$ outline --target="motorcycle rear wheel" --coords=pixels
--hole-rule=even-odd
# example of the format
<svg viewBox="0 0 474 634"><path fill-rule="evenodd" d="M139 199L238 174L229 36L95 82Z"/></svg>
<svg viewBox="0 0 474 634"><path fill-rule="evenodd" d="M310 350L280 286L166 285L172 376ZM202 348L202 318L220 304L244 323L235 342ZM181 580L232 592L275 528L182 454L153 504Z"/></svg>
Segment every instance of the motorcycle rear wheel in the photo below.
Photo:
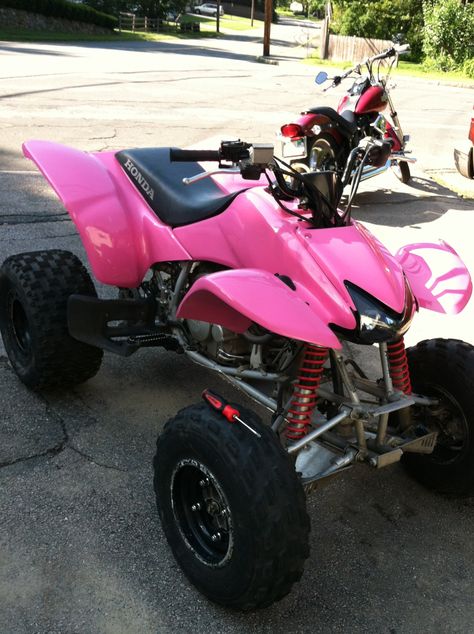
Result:
<svg viewBox="0 0 474 634"><path fill-rule="evenodd" d="M403 184L407 184L411 179L411 174L409 164L405 161L398 161L392 164L392 169L394 173L397 177Z"/></svg>
<svg viewBox="0 0 474 634"><path fill-rule="evenodd" d="M410 474L424 485L439 492L462 496L474 494L474 347L458 340L448 339L424 340L407 350L413 392L438 398L438 405L419 407L414 412L415 422L423 429L438 432L438 439L433 453L428 455L406 453L403 458L403 462Z"/></svg>
<svg viewBox="0 0 474 634"><path fill-rule="evenodd" d="M216 603L241 611L265 607L285 596L302 574L304 562L308 555L309 519L306 512L304 492L294 468L273 431L263 425L254 413L239 407L242 419L259 433L258 437L238 423L230 424L223 416L202 403L185 408L167 423L157 442L154 483L158 509L163 529L174 556L187 577L203 594Z"/></svg>
<svg viewBox="0 0 474 634"><path fill-rule="evenodd" d="M340 156L341 150L340 146L334 137L328 133L323 133L313 138L308 138L308 166L310 171L325 170L336 170L340 168L338 157Z"/></svg>

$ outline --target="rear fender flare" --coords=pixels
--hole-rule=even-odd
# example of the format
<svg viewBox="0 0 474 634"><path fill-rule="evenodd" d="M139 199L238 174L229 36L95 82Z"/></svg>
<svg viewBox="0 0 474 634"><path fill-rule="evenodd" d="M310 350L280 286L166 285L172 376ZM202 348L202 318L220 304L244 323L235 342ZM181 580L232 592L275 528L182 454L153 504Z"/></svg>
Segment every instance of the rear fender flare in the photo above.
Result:
<svg viewBox="0 0 474 634"><path fill-rule="evenodd" d="M396 257L403 269L419 305L426 309L445 314L456 314L462 311L470 299L472 292L472 281L468 270L455 250L445 242L441 240L437 243L416 243L404 246L397 251Z"/></svg>
<svg viewBox="0 0 474 634"><path fill-rule="evenodd" d="M319 133L315 133L313 130L314 125L322 128L325 133L331 134L338 143L341 143L346 141L345 137L334 127L323 129L331 123L331 119L323 114L318 114L306 113L308 114L303 114L297 119L295 123L301 126L306 136L311 137L318 136Z"/></svg>
<svg viewBox="0 0 474 634"><path fill-rule="evenodd" d="M80 235L95 277L106 283L112 283L109 278L114 270L123 270L120 261L124 252L128 253L128 264L130 268L130 278L134 280L138 277L137 264L137 255L130 225L126 212L121 203L115 184L108 171L94 156L73 148L47 141L30 141L23 144L24 155L36 164L69 213ZM113 218L113 231L111 225L110 218Z"/></svg>
<svg viewBox="0 0 474 634"><path fill-rule="evenodd" d="M138 287L149 267L156 261L177 260L188 260L189 256L174 237L170 228L162 224L151 211L122 172L112 152L89 153L48 141L32 140L23 144L24 155L36 164L69 213L80 235L95 277L105 284L126 288Z"/></svg>
<svg viewBox="0 0 474 634"><path fill-rule="evenodd" d="M268 330L282 336L303 341L330 348L339 349L341 345L338 339L321 316L325 311L319 309L317 300L311 296L311 308L306 298L309 294L300 286L293 290L277 277L268 272L256 269L240 269L220 272L201 277L196 281L179 306L177 314L179 318L195 319L211 323L217 323L237 333L243 333L254 322Z"/></svg>

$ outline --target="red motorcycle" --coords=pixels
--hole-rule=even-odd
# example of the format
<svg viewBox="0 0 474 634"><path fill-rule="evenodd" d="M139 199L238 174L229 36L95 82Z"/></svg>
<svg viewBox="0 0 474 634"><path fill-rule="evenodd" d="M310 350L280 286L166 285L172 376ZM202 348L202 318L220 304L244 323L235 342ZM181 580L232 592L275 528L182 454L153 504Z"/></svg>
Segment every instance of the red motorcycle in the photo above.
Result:
<svg viewBox="0 0 474 634"><path fill-rule="evenodd" d="M380 162L380 155L377 155L377 161L366 160L366 165L361 176L361 181L373 177L391 167L402 182L407 183L411 178L409 164L417 160L407 155L406 146L410 136L403 134L397 113L389 94L388 79L392 68L400 54L409 52L409 45L395 45L390 48L357 64L342 75L333 77L331 85L326 89L340 85L343 80L350 77L355 78L354 83L338 104L337 111L330 107L320 106L306 110L294 122L283 125L279 134L276 155L291 164L293 168L301 172L330 170L342 173L352 150L357 147L364 137L391 140L391 151ZM320 72L314 81L319 85L328 80L327 72ZM389 108L389 120L381 113ZM353 174L349 174L345 181L350 181ZM364 66L367 72L361 72Z"/></svg>

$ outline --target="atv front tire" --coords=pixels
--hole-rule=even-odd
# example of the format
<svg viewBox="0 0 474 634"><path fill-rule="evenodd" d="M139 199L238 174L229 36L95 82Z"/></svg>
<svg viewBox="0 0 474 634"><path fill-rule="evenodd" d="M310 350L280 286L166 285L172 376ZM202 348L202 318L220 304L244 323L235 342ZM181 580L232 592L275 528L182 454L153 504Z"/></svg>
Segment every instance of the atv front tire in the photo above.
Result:
<svg viewBox="0 0 474 634"><path fill-rule="evenodd" d="M433 453L428 455L410 453L404 454L403 461L409 473L426 486L439 492L460 495L474 495L474 347L461 341L449 339L434 339L423 341L407 350L412 386L415 393L439 398L439 405L418 407L414 413L416 422L428 431L438 431L438 439Z"/></svg>
<svg viewBox="0 0 474 634"><path fill-rule="evenodd" d="M174 556L188 578L203 594L216 603L239 610L248 610L267 606L285 596L302 574L304 562L308 555L309 520L305 508L305 496L294 467L272 431L263 425L255 414L239 407L242 419L260 434L260 438L238 423L232 424L204 403L185 408L167 423L157 443L154 483L158 509L164 531Z"/></svg>
<svg viewBox="0 0 474 634"><path fill-rule="evenodd" d="M69 296L76 293L97 297L92 280L78 258L70 252L58 250L48 250L15 255L5 260L0 270L0 328L8 357L16 373L24 384L35 390L54 387L75 385L83 382L95 375L99 369L103 354L102 350L75 340L69 335L67 321L67 304Z"/></svg>

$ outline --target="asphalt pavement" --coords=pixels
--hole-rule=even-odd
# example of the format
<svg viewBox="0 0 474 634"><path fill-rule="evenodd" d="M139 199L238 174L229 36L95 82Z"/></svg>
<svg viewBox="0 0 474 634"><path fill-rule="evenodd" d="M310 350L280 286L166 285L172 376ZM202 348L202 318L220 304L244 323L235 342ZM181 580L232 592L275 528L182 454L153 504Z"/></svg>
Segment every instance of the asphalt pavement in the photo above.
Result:
<svg viewBox="0 0 474 634"><path fill-rule="evenodd" d="M376 472L361 466L344 474L307 498L312 527L311 552L302 579L287 598L267 609L248 614L233 613L208 602L186 580L173 559L159 525L153 496L151 463L156 439L167 419L183 407L197 401L203 388L212 385L227 396L246 401L213 374L170 352L144 350L126 360L107 354L97 377L72 390L34 394L17 380L0 345L0 630L1 634L244 633L257 632L324 633L467 633L473 631L474 547L472 537L474 499L457 500L435 495L416 483L398 465ZM256 37L233 36L219 41L69 45L0 43L0 259L19 252L49 248L68 249L87 260L72 222L33 165L21 156L21 142L30 138L48 139L87 150L166 145L182 146L236 136L254 141L271 141L276 129L309 104L334 104L339 93L321 95L313 85L314 69L298 63L295 35L279 35L278 66L256 63L262 42ZM431 168L449 174L453 146L465 136L474 90L403 78L393 95L406 132L412 133L412 148L419 158L411 185L401 185L390 172L366 183L357 198L355 212L392 249L403 243L442 237L455 246L473 272L473 203L428 176ZM408 336L408 344L430 336L458 337L474 343L472 302L458 318L422 313Z"/></svg>

